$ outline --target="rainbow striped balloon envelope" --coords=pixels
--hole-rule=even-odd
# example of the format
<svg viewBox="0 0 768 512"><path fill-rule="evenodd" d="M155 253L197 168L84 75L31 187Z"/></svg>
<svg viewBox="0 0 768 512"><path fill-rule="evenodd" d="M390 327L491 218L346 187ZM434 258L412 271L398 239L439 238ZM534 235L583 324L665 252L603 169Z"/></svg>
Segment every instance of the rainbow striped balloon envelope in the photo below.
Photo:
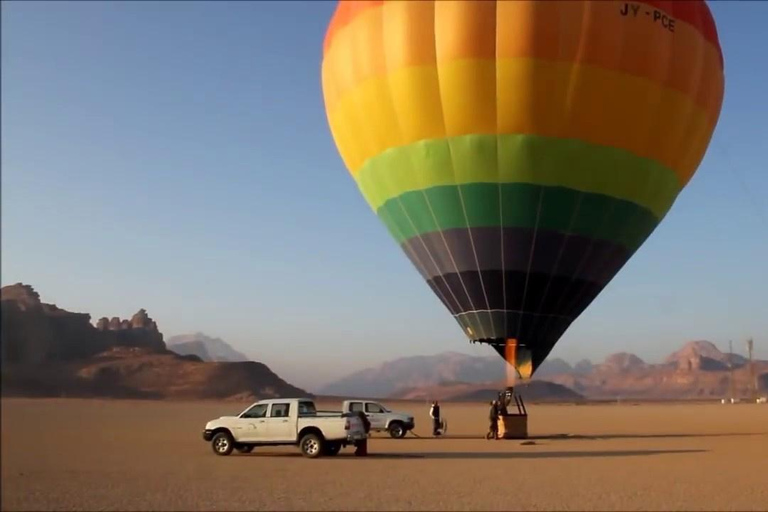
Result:
<svg viewBox="0 0 768 512"><path fill-rule="evenodd" d="M702 161L719 117L724 91L723 59L712 14L704 1L341 1L328 27L323 49L322 84L327 117L337 149L365 199L471 341L490 343L501 355L515 353L513 365L534 372L574 320L585 310L659 224Z"/></svg>

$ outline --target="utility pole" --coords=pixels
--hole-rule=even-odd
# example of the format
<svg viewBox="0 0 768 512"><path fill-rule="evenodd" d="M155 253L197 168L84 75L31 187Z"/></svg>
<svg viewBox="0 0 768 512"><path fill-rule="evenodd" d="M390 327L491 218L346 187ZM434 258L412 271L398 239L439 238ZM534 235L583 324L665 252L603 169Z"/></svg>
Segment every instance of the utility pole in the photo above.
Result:
<svg viewBox="0 0 768 512"><path fill-rule="evenodd" d="M749 378L750 398L752 402L756 401L757 387L756 377L754 369L753 358L753 347L754 345L752 337L747 340L747 346L749 362Z"/></svg>
<svg viewBox="0 0 768 512"><path fill-rule="evenodd" d="M728 401L732 402L735 397L734 385L733 362L733 353L732 340L729 340L729 354L728 358L729 378L729 394Z"/></svg>

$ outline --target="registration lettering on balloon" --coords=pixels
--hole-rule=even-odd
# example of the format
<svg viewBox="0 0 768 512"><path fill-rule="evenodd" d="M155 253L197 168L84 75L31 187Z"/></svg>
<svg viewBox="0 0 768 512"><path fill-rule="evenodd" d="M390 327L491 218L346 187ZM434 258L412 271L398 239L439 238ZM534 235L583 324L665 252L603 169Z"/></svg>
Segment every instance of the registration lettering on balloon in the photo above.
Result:
<svg viewBox="0 0 768 512"><path fill-rule="evenodd" d="M715 24L706 2L698 0L679 2L652 0L629 2L587 1L344 1L338 3L325 37L321 70L322 90L329 127L339 154L367 203L470 342L486 343L515 368L509 378L530 378L572 324L614 278L658 226L699 167L719 119L724 93L724 64ZM674 37L659 37L659 27L675 32ZM626 16L626 22L617 22L617 12Z"/></svg>
<svg viewBox="0 0 768 512"><path fill-rule="evenodd" d="M648 7L647 5L636 3L631 3L625 2L619 11L622 16L634 17L643 16L650 18L655 23L659 24L664 28L671 32L675 32L675 26L676 20L661 10Z"/></svg>

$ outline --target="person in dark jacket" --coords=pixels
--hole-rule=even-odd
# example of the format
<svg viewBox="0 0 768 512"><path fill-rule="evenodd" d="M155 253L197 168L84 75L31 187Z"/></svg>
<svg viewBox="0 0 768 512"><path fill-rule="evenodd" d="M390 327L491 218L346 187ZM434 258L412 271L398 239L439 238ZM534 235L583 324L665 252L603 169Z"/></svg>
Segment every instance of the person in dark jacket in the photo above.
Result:
<svg viewBox="0 0 768 512"><path fill-rule="evenodd" d="M497 401L490 401L489 418L489 431L486 436L486 439L492 439L490 438L498 439L498 427L499 405Z"/></svg>
<svg viewBox="0 0 768 512"><path fill-rule="evenodd" d="M507 396L504 392L500 392L497 404L497 409L498 415L505 416L507 415L508 411L509 400L508 400Z"/></svg>
<svg viewBox="0 0 768 512"><path fill-rule="evenodd" d="M361 411L356 411L355 414L360 419L363 424L365 431L367 437L363 440L355 442L355 456L365 456L368 454L367 449L368 435L370 431L371 424L367 416Z"/></svg>
<svg viewBox="0 0 768 512"><path fill-rule="evenodd" d="M435 400L432 404L430 411L430 415L432 419L433 425L433 435L436 436L440 435L440 428L441 424L440 417L440 407L439 402Z"/></svg>

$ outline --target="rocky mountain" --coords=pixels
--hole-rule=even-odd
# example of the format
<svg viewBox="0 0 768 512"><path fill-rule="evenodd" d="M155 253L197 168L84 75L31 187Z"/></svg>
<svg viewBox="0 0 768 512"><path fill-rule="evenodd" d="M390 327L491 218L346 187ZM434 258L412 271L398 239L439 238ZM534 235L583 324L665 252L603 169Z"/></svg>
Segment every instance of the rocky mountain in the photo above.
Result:
<svg viewBox="0 0 768 512"><path fill-rule="evenodd" d="M541 378L545 378L550 375L555 375L563 373L570 373L574 371L573 367L569 363L562 359L558 358L552 358L544 361L536 371L537 377Z"/></svg>
<svg viewBox="0 0 768 512"><path fill-rule="evenodd" d="M385 398L404 390L446 383L479 384L504 380L506 376L506 363L496 355L481 357L454 352L445 352L436 355L405 357L386 362L377 367L360 370L327 385L318 390L320 394L337 396L354 395ZM571 365L561 359L554 358L544 362L537 371L537 377L545 378L549 375L556 375L572 371Z"/></svg>
<svg viewBox="0 0 768 512"><path fill-rule="evenodd" d="M19 283L0 289L2 320L2 391L4 395L41 396L82 396L197 399L204 398L243 398L308 395L305 391L289 384L272 372L266 365L256 362L205 362L195 355L181 355L168 350L157 325L142 308L130 320L101 318L93 325L89 314L71 312L41 301L38 293L30 286Z"/></svg>
<svg viewBox="0 0 768 512"><path fill-rule="evenodd" d="M163 399L214 399L251 400L284 396L309 396L307 392L287 383L275 374L265 364L254 362L226 363L203 362L195 356L181 356L169 351L160 353L133 347L114 347L91 358L60 363L48 363L37 365L12 365L3 369L3 395L48 397L55 396Z"/></svg>
<svg viewBox="0 0 768 512"><path fill-rule="evenodd" d="M170 337L167 341L168 349L181 355L195 355L204 361L215 362L238 362L251 360L247 356L237 351L231 346L223 340L219 338L213 338L203 333L197 332L198 333L179 335Z"/></svg>
<svg viewBox="0 0 768 512"><path fill-rule="evenodd" d="M560 359L547 360L537 371L531 384L544 381L564 386L578 395L600 399L621 397L656 399L722 397L728 393L730 384L729 361L734 365L734 389L738 396L748 396L750 376L745 358L736 354L725 354L709 341L694 341L686 344L659 364L649 363L633 354L623 352L611 355L598 364L583 360L572 366ZM353 374L325 387L321 392L336 395L361 395L379 397L465 396L470 393L487 391L490 382L501 388L505 377L505 363L496 356L486 358L454 353L445 353L432 356L422 356L395 360ZM755 361L754 366L761 394L768 391L768 361ZM550 388L553 397L562 396L563 400L571 400L558 390ZM537 400L541 400L544 395L539 394ZM535 392L548 389L543 387Z"/></svg>
<svg viewBox="0 0 768 512"><path fill-rule="evenodd" d="M642 369L642 368L646 367L646 363L641 359L635 355L629 353L622 352L610 355L595 369L593 366L592 371L614 372L617 373L625 372Z"/></svg>
<svg viewBox="0 0 768 512"><path fill-rule="evenodd" d="M505 374L504 363L498 358L484 358L453 352L447 352L435 355L406 357L383 363L379 366L358 371L321 388L318 393L329 395L353 395L382 398L387 397L403 389L430 386L447 381L478 382L503 379Z"/></svg>
<svg viewBox="0 0 768 512"><path fill-rule="evenodd" d="M714 344L708 341L692 341L683 346L683 347L666 358L665 363L674 366L679 369L684 370L700 369L707 371L718 371L727 370L730 364L737 368L742 366L748 362L747 358L736 354L730 354L721 352Z"/></svg>
<svg viewBox="0 0 768 512"><path fill-rule="evenodd" d="M586 374L590 373L593 369L593 364L589 359L584 359L577 362L573 367L573 373L578 374ZM566 372L560 372L563 373L568 373Z"/></svg>
<svg viewBox="0 0 768 512"><path fill-rule="evenodd" d="M568 387L590 398L613 398L618 397L648 399L670 399L726 397L729 393L731 382L729 362L733 365L733 389L737 396L745 397L749 395L751 378L746 358L737 354L723 353L710 341L691 341L670 355L661 364L649 364L631 354L617 354L610 356L602 363L593 366L589 372L564 374L549 376L548 380ZM768 392L768 361L754 361L755 378L758 382L758 393Z"/></svg>
<svg viewBox="0 0 768 512"><path fill-rule="evenodd" d="M157 351L165 350L165 344L156 324L142 308L129 320L116 317L99 319L96 326L92 325L90 314L74 313L61 309L55 305L41 302L39 294L30 286L19 283L0 289L2 320L2 364L33 364L87 358L115 346L141 347Z"/></svg>

